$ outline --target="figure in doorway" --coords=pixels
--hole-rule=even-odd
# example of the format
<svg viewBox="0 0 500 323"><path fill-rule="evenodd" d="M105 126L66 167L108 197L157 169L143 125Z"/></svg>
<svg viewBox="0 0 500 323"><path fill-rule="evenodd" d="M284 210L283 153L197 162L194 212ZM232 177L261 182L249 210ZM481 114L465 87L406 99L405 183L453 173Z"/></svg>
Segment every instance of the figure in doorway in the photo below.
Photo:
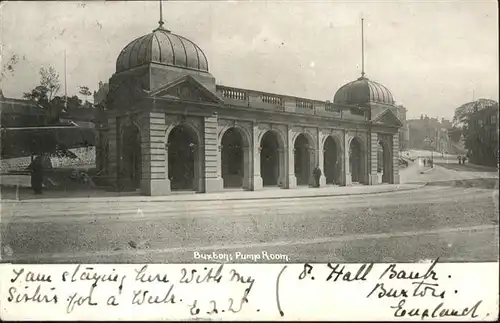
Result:
<svg viewBox="0 0 500 323"><path fill-rule="evenodd" d="M315 169L313 170L314 182L314 186L316 187L320 187L320 178L322 174L321 169L320 170L319 165L316 165Z"/></svg>
<svg viewBox="0 0 500 323"><path fill-rule="evenodd" d="M43 180L43 168L42 157L37 155L30 166L31 178L31 186L34 191L35 194L42 194Z"/></svg>

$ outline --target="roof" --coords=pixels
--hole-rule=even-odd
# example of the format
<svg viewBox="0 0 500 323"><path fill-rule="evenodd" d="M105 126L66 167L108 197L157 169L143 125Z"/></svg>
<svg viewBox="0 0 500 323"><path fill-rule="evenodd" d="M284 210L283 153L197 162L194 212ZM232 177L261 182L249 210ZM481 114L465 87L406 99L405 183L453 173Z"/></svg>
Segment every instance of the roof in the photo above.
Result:
<svg viewBox="0 0 500 323"><path fill-rule="evenodd" d="M390 90L381 84L362 76L356 80L348 83L339 88L334 97L333 102L339 104L347 104L351 105L369 103L380 103L390 105L394 105L394 99Z"/></svg>
<svg viewBox="0 0 500 323"><path fill-rule="evenodd" d="M208 72L208 62L206 57L202 50L195 43L188 39L179 35L175 34L160 26L151 33L140 37L131 42L122 50L117 59L116 64L116 72L122 72L145 64L156 63L201 71Z"/></svg>

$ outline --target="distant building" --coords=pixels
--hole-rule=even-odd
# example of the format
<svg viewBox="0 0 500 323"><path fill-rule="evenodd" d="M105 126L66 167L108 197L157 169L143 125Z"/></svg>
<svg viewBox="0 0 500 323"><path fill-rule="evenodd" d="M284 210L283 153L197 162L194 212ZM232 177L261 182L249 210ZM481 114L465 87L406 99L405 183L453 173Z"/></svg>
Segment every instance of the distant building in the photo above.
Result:
<svg viewBox="0 0 500 323"><path fill-rule="evenodd" d="M397 116L401 123L402 123L402 127L399 130L399 145L400 151L403 151L409 149L410 139L410 135L409 126L406 118L407 110L404 106L398 104L397 109Z"/></svg>
<svg viewBox="0 0 500 323"><path fill-rule="evenodd" d="M434 151L444 153L463 153L464 151L456 141L454 144L450 136L450 131L453 127L452 121L442 118L440 120L437 118L430 118L427 116L422 115L419 119L415 119L407 120L410 140L409 145L411 149L433 150Z"/></svg>
<svg viewBox="0 0 500 323"><path fill-rule="evenodd" d="M498 140L499 124L498 120L499 116L499 107L498 102L487 107L479 108L469 116L468 123L468 135L466 139L466 144L468 151L470 163L489 166L494 166L498 165L499 157L499 144Z"/></svg>

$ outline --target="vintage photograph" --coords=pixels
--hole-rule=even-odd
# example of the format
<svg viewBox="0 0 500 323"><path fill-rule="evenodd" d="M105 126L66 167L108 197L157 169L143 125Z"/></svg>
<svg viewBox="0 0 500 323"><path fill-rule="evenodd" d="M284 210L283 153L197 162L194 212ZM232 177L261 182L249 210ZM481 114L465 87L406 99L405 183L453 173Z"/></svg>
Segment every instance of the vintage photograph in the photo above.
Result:
<svg viewBox="0 0 500 323"><path fill-rule="evenodd" d="M497 262L499 250L499 137L498 6L496 1L300 1L100 1L0 2L1 218L1 262L38 264L59 263L173 263L427 262L439 258L439 262Z"/></svg>

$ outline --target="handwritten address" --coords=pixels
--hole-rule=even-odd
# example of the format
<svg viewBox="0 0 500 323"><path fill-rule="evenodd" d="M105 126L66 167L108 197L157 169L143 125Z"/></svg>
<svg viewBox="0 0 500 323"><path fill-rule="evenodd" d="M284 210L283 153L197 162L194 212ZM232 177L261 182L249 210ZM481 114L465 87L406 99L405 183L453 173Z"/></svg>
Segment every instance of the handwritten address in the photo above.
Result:
<svg viewBox="0 0 500 323"><path fill-rule="evenodd" d="M460 282L452 279L453 270L443 271L437 259L427 264L345 264L335 263L319 264L209 265L84 265L55 266L2 265L1 292L2 316L19 315L21 308L25 308L33 314L39 307L53 314L54 318L83 319L88 315L95 319L115 308L115 313L134 313L134 315L158 313L158 318L168 317L173 319L223 317L269 319L294 319L316 315L318 319L369 319L368 315L361 318L358 311L346 313L346 309L360 307L375 309L388 319L445 319L450 318L475 319L489 317L491 310L491 299L483 298L479 293L461 292ZM344 304L337 308L332 304Z"/></svg>

